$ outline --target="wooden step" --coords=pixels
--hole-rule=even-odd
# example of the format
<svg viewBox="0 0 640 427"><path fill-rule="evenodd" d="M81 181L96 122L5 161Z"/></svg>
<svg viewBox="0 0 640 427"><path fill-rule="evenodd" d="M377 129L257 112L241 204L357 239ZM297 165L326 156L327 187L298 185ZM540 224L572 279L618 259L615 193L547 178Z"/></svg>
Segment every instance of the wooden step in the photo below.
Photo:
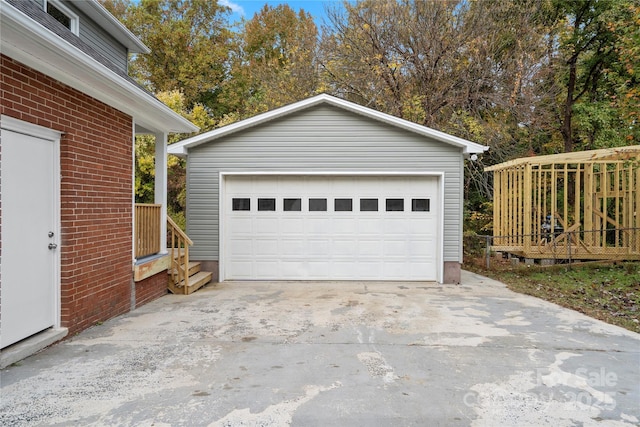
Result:
<svg viewBox="0 0 640 427"><path fill-rule="evenodd" d="M201 271L201 263L199 262L189 262L188 271L188 276L191 276ZM176 269L170 269L166 272L170 275L173 274L177 274Z"/></svg>
<svg viewBox="0 0 640 427"><path fill-rule="evenodd" d="M184 294L188 295L194 292L211 281L212 280L213 272L200 271L192 276L190 276L188 280L189 285L185 290L184 280L177 284L173 285L169 281L169 289L172 293L177 294Z"/></svg>

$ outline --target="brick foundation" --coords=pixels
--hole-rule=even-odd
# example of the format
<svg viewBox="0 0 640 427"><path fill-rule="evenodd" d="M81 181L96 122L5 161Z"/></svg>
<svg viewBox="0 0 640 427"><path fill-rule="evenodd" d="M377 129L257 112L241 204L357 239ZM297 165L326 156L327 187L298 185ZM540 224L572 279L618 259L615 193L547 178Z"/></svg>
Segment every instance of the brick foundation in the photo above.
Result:
<svg viewBox="0 0 640 427"><path fill-rule="evenodd" d="M168 276L166 271L159 273L135 283L135 308L139 307L158 298L167 294L168 290L167 284L168 282Z"/></svg>

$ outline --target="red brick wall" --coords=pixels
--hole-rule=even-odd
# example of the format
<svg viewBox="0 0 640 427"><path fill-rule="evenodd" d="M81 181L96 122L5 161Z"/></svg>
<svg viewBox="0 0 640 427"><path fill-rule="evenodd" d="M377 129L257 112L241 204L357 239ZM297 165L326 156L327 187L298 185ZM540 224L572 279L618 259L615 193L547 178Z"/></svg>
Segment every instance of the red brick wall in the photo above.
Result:
<svg viewBox="0 0 640 427"><path fill-rule="evenodd" d="M135 304L136 308L167 294L168 290L168 276L166 271L162 272L135 283Z"/></svg>
<svg viewBox="0 0 640 427"><path fill-rule="evenodd" d="M72 334L101 321L129 311L131 304L132 256L132 118L86 95L2 55L0 63L1 114L64 132L60 145L61 167L61 306L61 323Z"/></svg>

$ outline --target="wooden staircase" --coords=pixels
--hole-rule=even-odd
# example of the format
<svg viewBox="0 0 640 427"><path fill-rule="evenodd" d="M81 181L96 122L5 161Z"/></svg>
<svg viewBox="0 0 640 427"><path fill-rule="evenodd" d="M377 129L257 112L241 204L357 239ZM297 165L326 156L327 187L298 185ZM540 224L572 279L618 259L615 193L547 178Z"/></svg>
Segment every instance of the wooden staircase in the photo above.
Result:
<svg viewBox="0 0 640 427"><path fill-rule="evenodd" d="M171 265L168 271L168 289L174 294L182 294L187 295L192 293L208 283L212 280L213 273L204 271L201 271L201 266L199 262L189 262L189 248L193 243L185 233L169 218L167 218L168 226L168 237L167 241L171 261Z"/></svg>

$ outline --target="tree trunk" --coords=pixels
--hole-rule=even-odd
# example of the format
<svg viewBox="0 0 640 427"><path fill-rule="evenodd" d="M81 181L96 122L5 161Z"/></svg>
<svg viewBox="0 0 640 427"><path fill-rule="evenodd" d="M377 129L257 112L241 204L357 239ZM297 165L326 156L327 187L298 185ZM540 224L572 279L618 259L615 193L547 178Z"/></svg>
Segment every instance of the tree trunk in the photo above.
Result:
<svg viewBox="0 0 640 427"><path fill-rule="evenodd" d="M564 142L564 152L573 152L572 120L572 115L573 111L572 109L574 102L574 95L576 83L577 67L577 55L575 55L568 61L569 69L569 78L567 84L567 96L564 105L562 129L561 130Z"/></svg>

